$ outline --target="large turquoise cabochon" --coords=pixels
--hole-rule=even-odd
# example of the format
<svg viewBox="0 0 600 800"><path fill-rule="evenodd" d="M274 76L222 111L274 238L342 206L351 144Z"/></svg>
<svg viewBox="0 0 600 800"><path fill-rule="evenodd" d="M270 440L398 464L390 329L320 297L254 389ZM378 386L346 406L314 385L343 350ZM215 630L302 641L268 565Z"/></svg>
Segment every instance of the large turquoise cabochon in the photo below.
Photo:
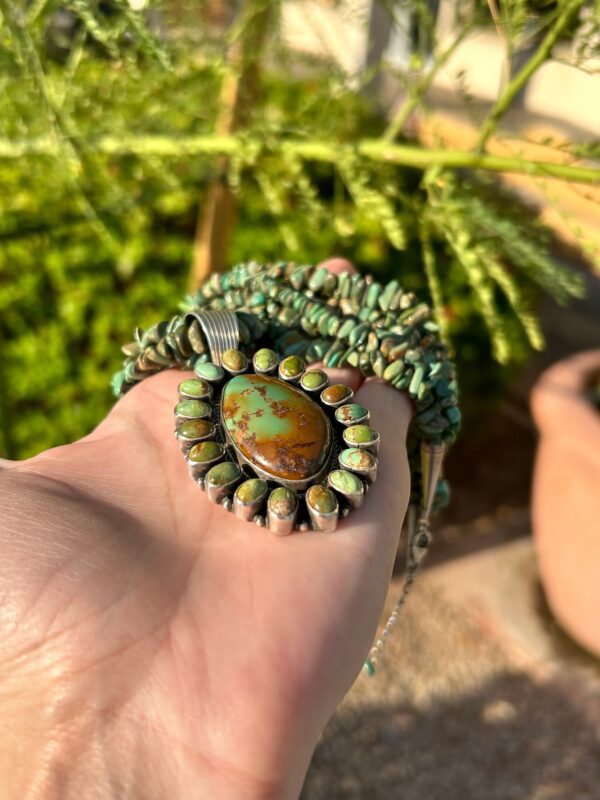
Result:
<svg viewBox="0 0 600 800"><path fill-rule="evenodd" d="M224 388L222 399L222 417L225 428L230 438L246 459L275 478L286 481L306 480L320 471L329 455L331 437L329 424L322 409L301 391L283 381L262 375L244 374L231 379Z"/></svg>

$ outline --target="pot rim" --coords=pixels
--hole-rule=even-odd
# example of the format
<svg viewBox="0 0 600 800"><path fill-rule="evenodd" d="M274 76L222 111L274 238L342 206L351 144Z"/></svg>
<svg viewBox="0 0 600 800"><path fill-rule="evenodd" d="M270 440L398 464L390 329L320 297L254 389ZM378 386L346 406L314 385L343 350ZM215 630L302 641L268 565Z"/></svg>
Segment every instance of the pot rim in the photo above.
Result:
<svg viewBox="0 0 600 800"><path fill-rule="evenodd" d="M595 373L600 373L600 348L576 354L558 362L542 373L533 389L531 397L531 408L534 420L542 436L551 435L566 439L579 449L583 446L588 454L600 461L600 411L594 407L588 395L590 380Z"/></svg>

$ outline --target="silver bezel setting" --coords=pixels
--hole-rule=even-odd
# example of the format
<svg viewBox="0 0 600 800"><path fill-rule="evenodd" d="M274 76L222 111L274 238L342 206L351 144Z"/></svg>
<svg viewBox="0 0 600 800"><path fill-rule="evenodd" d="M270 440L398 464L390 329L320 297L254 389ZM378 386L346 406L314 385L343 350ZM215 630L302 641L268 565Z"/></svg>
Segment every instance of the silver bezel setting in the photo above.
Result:
<svg viewBox="0 0 600 800"><path fill-rule="evenodd" d="M248 503L242 501L239 496L238 489L247 481L244 481L236 487L233 497L233 505L232 510L235 516L245 521L253 521L260 513L264 506L269 493L269 488L267 482L261 481L266 484L264 490L259 496ZM263 480L259 478L253 478L257 480ZM245 480L252 480L252 478L248 478Z"/></svg>
<svg viewBox="0 0 600 800"><path fill-rule="evenodd" d="M355 448L365 450L375 456L377 456L380 444L380 437L377 431L368 426L369 425L364 426L370 428L374 435L373 438L366 442L353 442L349 437L350 430L354 427L358 427L358 424L345 426L343 433L343 438L346 448ZM360 423L362 426L364 423Z"/></svg>
<svg viewBox="0 0 600 800"><path fill-rule="evenodd" d="M176 436L192 477L205 492L210 500L241 519L269 529L274 534L287 535L294 531L314 531L328 533L335 530L340 519L345 518L349 512L361 506L369 486L376 478L379 435L370 442L357 444L347 442L347 430L352 425L369 423L369 413L366 408L360 417L346 422L336 412L340 407L354 402L352 388L344 386L343 400L328 403L322 394L329 386L328 378L313 389L302 387L302 378L310 371L302 358L302 368L294 378L280 375L281 358L276 356L276 362L267 370L256 369L254 358L248 358L247 367L244 371L231 371L218 364L204 360L197 365L197 376L212 385L211 396L201 400L212 408L210 414L204 413L199 417L176 414ZM304 480L283 480L261 467L241 451L231 436L223 420L222 401L223 391L229 380L245 372L279 380L317 405L323 413L327 424L326 456L317 472ZM226 484L213 487L206 479L206 474L215 464L230 461L240 466L240 476ZM281 516L274 512L269 501L272 494L279 486L293 492L295 503L294 512ZM180 423L192 419L205 419L214 426L210 434L192 439L181 436ZM361 490L346 493L329 480L330 473L340 469L352 473L361 481ZM214 440L220 447L220 454L206 462L200 462L189 459L189 452L194 445ZM245 503L240 500L238 490L246 481L253 478L265 481L265 491L251 502ZM329 508L320 512L306 501L306 494L312 486L322 487L325 491ZM367 468L354 467L340 460L341 453L350 447L369 456ZM182 390L180 400L189 399ZM214 380L206 376L214 371ZM215 365L221 370L211 370Z"/></svg>

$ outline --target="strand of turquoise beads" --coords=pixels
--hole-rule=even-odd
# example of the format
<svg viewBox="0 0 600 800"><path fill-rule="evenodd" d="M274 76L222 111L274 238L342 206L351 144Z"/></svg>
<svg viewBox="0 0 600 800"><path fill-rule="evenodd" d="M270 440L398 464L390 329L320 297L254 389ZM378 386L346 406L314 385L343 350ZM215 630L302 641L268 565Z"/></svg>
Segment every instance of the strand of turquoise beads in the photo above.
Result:
<svg viewBox="0 0 600 800"><path fill-rule="evenodd" d="M407 559L403 591L379 639L375 643L364 666L371 675L431 541L429 522L431 513L445 505L449 496L448 484L442 476L442 463L447 448L454 442L460 423L455 375L430 307L393 281L384 286L368 276L346 274L334 275L324 268L285 262L267 265L254 262L237 265L227 273L215 274L193 295L186 297L180 313L145 330L136 328L134 341L122 348L126 356L123 368L113 377L113 390L120 397L137 383L165 368L193 369L202 374L211 360L209 342L199 321L201 313L227 310L235 313L239 334L239 351L250 361L261 347L277 352L279 358L295 356L309 363L320 361L327 367L353 366L366 377L375 375L398 390L407 392L415 407L407 444L411 476L411 497L408 516Z"/></svg>

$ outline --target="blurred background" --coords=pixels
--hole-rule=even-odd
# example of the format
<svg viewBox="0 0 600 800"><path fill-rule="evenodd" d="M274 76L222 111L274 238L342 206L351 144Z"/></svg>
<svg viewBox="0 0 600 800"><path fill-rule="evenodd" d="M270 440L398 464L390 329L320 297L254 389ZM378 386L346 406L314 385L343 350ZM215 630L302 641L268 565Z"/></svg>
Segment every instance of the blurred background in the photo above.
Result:
<svg viewBox="0 0 600 800"><path fill-rule="evenodd" d="M447 461L454 498L437 525L438 545L402 621L400 634L377 680L359 681L323 736L304 790L305 798L566 798L598 798L600 780L600 416L600 3L596 0L203 0L0 0L0 457L23 458L89 433L111 406L110 377L120 366L119 348L134 330L174 314L182 297L212 273L244 260L315 262L340 254L383 281L394 278L431 302L459 369L464 430Z"/></svg>

